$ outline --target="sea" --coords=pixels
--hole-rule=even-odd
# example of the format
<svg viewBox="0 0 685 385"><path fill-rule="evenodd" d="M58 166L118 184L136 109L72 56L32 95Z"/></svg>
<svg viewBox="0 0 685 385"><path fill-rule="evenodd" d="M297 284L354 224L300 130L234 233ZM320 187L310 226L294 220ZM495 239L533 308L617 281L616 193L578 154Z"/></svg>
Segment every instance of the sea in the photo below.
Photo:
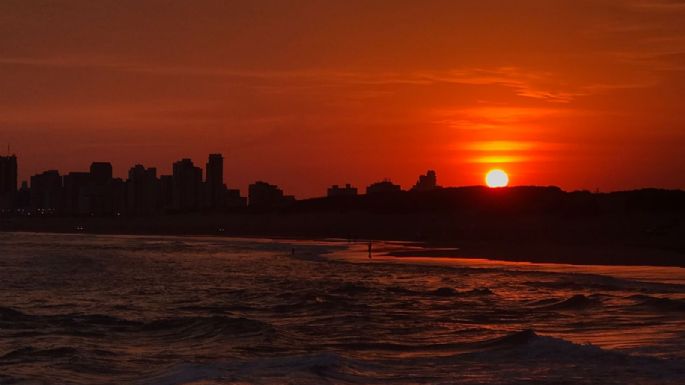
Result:
<svg viewBox="0 0 685 385"><path fill-rule="evenodd" d="M421 258L426 247L410 243L373 241L371 258L367 242L336 240L241 239L221 237L127 236L73 234L0 233L0 384L508 384L685 384L685 268L626 266L577 266L450 258ZM394 251L414 251L417 257L392 257Z"/></svg>

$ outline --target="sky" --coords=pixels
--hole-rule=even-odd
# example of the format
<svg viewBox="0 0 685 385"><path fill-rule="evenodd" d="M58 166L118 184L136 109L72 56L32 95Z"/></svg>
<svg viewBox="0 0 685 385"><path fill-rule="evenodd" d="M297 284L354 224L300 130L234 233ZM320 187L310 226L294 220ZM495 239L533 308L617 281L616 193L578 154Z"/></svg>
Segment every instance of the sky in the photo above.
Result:
<svg viewBox="0 0 685 385"><path fill-rule="evenodd" d="M204 168L208 153L221 152L225 158L225 179L229 187L244 189L257 179L275 183L299 197L323 195L328 185L350 183L362 187L386 177L408 188L428 169L435 169L440 184L448 186L483 184L484 173L493 168L505 169L514 185L556 185L568 190L582 189L608 191L646 187L685 188L685 0L556 0L334 1L161 1L83 0L61 1L3 0L0 4L0 150L4 154L6 141L18 156L21 181L48 168L64 172L87 170L91 161L112 161L117 176L124 176L136 162L168 174L174 161L188 156Z"/></svg>

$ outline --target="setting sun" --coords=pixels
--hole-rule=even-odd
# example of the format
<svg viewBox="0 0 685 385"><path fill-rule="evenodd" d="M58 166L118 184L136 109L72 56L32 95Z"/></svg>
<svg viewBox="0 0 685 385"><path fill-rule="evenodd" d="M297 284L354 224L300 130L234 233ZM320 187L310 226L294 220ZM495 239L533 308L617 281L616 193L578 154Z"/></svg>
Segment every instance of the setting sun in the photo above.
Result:
<svg viewBox="0 0 685 385"><path fill-rule="evenodd" d="M506 172L500 169L495 169L489 171L486 175L485 179L487 186L493 188L502 187L506 187L509 182L509 178Z"/></svg>

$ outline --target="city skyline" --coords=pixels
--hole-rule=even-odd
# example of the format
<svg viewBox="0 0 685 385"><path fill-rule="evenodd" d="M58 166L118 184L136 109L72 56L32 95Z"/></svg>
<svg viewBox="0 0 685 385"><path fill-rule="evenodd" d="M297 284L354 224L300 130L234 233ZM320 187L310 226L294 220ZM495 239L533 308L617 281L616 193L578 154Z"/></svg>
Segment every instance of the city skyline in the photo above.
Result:
<svg viewBox="0 0 685 385"><path fill-rule="evenodd" d="M56 169L50 169L40 172L21 182L17 176L18 160L16 155L0 156L0 208L5 215L73 215L118 216L124 214L138 216L206 211L223 212L247 207L261 209L276 209L286 207L297 201L296 196L287 194L279 186L257 178L245 189L245 197L240 188L231 188L224 181L224 156L219 153L208 154L204 170L187 157L173 162L171 174L158 174L158 169L137 163L130 167L126 177L117 177L110 162L92 161L88 171L60 171ZM437 182L437 173L429 169L425 175L419 175L417 182L407 191L387 178L369 184L364 191L365 195L395 193L405 191L426 192L441 188ZM350 183L334 184L326 187L325 194L305 198L320 198L345 199L361 195L359 189Z"/></svg>
<svg viewBox="0 0 685 385"><path fill-rule="evenodd" d="M119 167L110 161L102 159L98 161L91 160L84 163L82 167L71 170L64 170L56 168L38 166L36 173L29 175L22 173L22 162L18 160L17 187L19 188L23 182L30 182L31 177L46 171L56 170L61 173L78 172L85 172L93 162L104 162L112 164L113 177L126 180L132 167L139 166L154 168L159 175L173 173L173 166L176 161L184 159L196 159L192 157L182 156L174 160L170 160L162 165L148 164L132 160L128 166ZM299 199L305 199L325 196L330 186L351 184L358 186L367 186L380 181L386 180L398 183L400 187L407 190L412 188L416 182L416 176L427 169L431 169L430 164L420 168L406 180L401 181L391 176L386 173L367 177L360 181L331 177L329 184L311 185L305 191L311 191L310 193L292 194ZM289 191L302 191L297 184L293 184L277 176L273 179L255 177L250 175L248 170L239 170L233 175L229 175L224 163L221 167L221 179L237 180L231 185L241 191L247 191L251 183L264 180L269 180L280 186L288 186L293 188L284 188ZM456 184L452 186L485 185L485 174L479 180L472 184ZM16 153L7 153L2 157L13 156L20 158ZM486 173L492 169L484 169ZM203 170L207 171L207 164ZM282 180L283 184L277 181ZM214 154L223 155L218 153Z"/></svg>
<svg viewBox="0 0 685 385"><path fill-rule="evenodd" d="M343 180L334 177L330 178L331 182L325 185L311 186L306 190L312 193L292 194L296 199L308 199L326 196L332 187L348 187L369 186L381 181L390 181L398 184L400 189L409 190L416 186L416 175L432 167L428 166L421 169L407 179L402 181L389 176L372 176L359 183L349 179ZM30 186L31 177L47 171L56 171L69 173L74 172L86 172L88 166L94 163L104 162L112 164L114 178L126 180L131 170L136 166L149 166L135 160L129 167L116 167L109 161L91 161L77 170L62 170L51 168L40 170L35 175L21 175L21 161L19 161L17 175L17 189L25 182ZM239 172L234 175L227 175L227 171L224 171L225 165L221 165L221 181L227 178L235 181L231 186L242 192L247 192L252 183L268 180L288 191L298 191L297 185L288 182L280 183L275 180L250 176L245 172ZM553 184L541 184L537 186L552 186L559 187L566 191L620 192L645 188L650 188L672 190L684 190L679 186L669 187L654 185L646 185L623 189L605 190L598 187L590 188L569 189ZM488 186L488 174L494 171L498 172L502 171L499 167L494 168L484 168L480 179L474 179L474 183L468 183L444 184L451 187ZM172 174L174 164L179 160L187 159L193 161L191 157L181 157L175 161L171 161L165 166L149 165L159 176ZM536 185L518 183L515 178L510 186L534 186ZM5 157L19 157L13 153L0 156ZM211 155L223 156L223 154L216 153ZM208 164L202 170L206 172ZM505 172L509 178L509 170ZM245 182L236 182L240 180ZM275 179L283 180L282 178Z"/></svg>
<svg viewBox="0 0 685 385"><path fill-rule="evenodd" d="M16 187L18 191L25 182L27 187L31 187L31 179L36 176L56 171L61 177L71 174L78 174L89 173L88 168L100 164L106 164L110 166L112 179L119 179L126 181L132 179L132 172L137 171L143 173L152 171L154 175L160 177L173 175L174 167L190 161L188 166L197 168L204 183L215 185L225 185L226 174L223 170L225 157L219 153L211 153L204 169L195 165L193 158L185 157L170 162L167 168L156 165L147 165L135 161L125 170L117 170L110 161L103 160L91 161L84 167L77 170L62 170L55 168L47 168L39 171L35 174L22 176L20 172L16 173ZM296 197L302 199L321 197L329 194L331 187L353 188L357 190L357 186L369 186L377 183L394 182L394 178L386 177L377 177L370 182L366 184L345 180L320 187L318 191L309 196ZM263 182L268 179L253 176L246 186L230 185L242 192L248 191L250 185L259 182ZM18 170L21 169L21 158L16 154L12 153L11 155L0 155L3 159L14 158ZM416 176L414 176L414 181L405 185L398 184L399 188L409 190L417 187ZM435 171L429 170L432 175L431 180L435 181ZM423 174L419 178L426 178ZM169 170L167 172L160 170Z"/></svg>
<svg viewBox="0 0 685 385"><path fill-rule="evenodd" d="M173 174L174 164L186 159L193 162L193 158L183 157L174 161L170 161L167 166L147 165L135 161L127 168L118 169L108 161L91 161L84 167L77 170L61 170L53 168L47 168L33 175L22 175L20 171L17 172L17 190L25 182L30 186L31 177L48 171L57 171L65 175L72 173L87 172L88 167L94 163L107 163L112 165L112 176L125 181L130 177L130 173L134 168L139 167L154 169L156 175L163 176ZM386 181L396 183L401 190L407 190L415 189L417 185L416 174L425 179L420 170L407 182L401 182L394 178L387 176L380 176L372 177L366 182L357 182L353 180L342 180L338 178L331 178L332 182L326 185L314 186L311 194L297 195L293 193L292 196L297 199L308 199L322 197L330 195L331 187L350 188L356 189L361 186L369 186ZM221 157L219 180L214 171L214 183L224 184L224 180L238 179L247 180L244 184L233 183L229 186L245 194L249 191L250 185L257 182L270 181L287 191L297 190L297 188L291 189L284 186L294 186L286 182L282 184L276 181L256 176L247 176L243 173L241 178L233 179L234 175L226 175L223 154L216 153L209 154L210 158L215 155ZM538 186L552 186L559 187L566 191L620 192L644 188L650 188L678 190L684 190L678 187L667 188L660 186L642 186L632 189L603 190L599 188L565 189L561 186L549 184L542 184ZM450 187L488 186L488 175L493 171L500 172L500 168L489 168L484 170L481 180L471 184L444 184ZM207 162L204 169L198 167L204 174L211 166ZM535 186L518 183L514 180L511 186ZM1 156L6 158L11 157L20 158L15 154ZM18 170L21 170L21 161L18 161ZM430 167L426 167L429 171L434 173Z"/></svg>

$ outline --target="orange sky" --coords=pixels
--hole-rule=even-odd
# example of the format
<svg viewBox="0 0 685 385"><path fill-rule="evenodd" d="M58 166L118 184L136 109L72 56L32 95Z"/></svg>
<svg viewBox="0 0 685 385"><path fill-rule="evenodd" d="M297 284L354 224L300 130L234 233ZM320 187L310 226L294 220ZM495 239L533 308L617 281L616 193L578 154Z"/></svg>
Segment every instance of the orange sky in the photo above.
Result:
<svg viewBox="0 0 685 385"><path fill-rule="evenodd" d="M189 156L204 167L208 152L222 152L226 159L226 180L230 186L242 188L258 178L277 184L300 197L324 194L327 184L351 182L361 187L386 176L408 188L425 169L436 169L441 185L483 184L483 173L494 166L508 170L513 184L557 185L565 189L613 190L649 186L685 189L685 2L679 0L385 1L63 1L0 1L0 142L11 142L19 157L21 180L50 167L65 171L86 170L91 160L111 160L119 177L137 162L169 172L172 161Z"/></svg>

